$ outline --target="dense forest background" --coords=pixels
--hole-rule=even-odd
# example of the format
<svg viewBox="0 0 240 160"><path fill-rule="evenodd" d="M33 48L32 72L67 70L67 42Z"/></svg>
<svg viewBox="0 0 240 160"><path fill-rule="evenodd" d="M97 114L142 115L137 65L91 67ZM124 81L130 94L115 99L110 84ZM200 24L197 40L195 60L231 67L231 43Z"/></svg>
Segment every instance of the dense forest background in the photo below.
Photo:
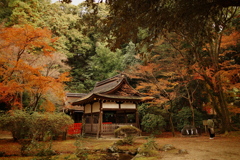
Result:
<svg viewBox="0 0 240 160"><path fill-rule="evenodd" d="M157 123L148 130L159 128L165 124L163 118L173 131L175 124L180 128L187 124L198 126L202 125L202 120L207 118L208 114L213 112L223 132L230 131L240 127L240 60L239 56L240 52L240 15L239 2L235 0L226 2L219 0L205 0L200 2L192 0L169 1L129 0L105 1L104 3L84 2L76 6L69 3L70 1L63 1L52 4L50 0L2 0L0 4L0 102L1 110L20 109L31 111L53 112L64 104L64 97L67 92L87 93L93 89L95 83L120 73L126 74L129 78L131 85L142 93L156 98L154 102L142 105L139 110L146 127L152 120Z"/></svg>

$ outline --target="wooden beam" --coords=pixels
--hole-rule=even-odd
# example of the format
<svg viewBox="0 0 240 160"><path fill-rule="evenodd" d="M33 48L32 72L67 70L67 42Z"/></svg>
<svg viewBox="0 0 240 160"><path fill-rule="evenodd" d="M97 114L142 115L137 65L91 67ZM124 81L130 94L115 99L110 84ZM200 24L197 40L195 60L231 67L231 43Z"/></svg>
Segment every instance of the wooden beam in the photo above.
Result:
<svg viewBox="0 0 240 160"><path fill-rule="evenodd" d="M93 129L93 112L92 114L93 108L93 103L91 103L91 133Z"/></svg>
<svg viewBox="0 0 240 160"><path fill-rule="evenodd" d="M101 127L102 129L102 111L103 113L102 108L102 101L100 101L99 104L100 104L99 109L100 111L99 112L98 125L97 134L97 138L101 138L100 137L102 131Z"/></svg>
<svg viewBox="0 0 240 160"><path fill-rule="evenodd" d="M135 116L136 114L136 122L137 128L141 129L140 128L139 118L139 114L137 110L136 110L135 114L136 112Z"/></svg>
<svg viewBox="0 0 240 160"><path fill-rule="evenodd" d="M85 118L85 114L83 114L82 119L82 124L81 131L81 135L84 136L85 132L85 125L86 123Z"/></svg>
<svg viewBox="0 0 240 160"><path fill-rule="evenodd" d="M104 111L100 111L99 114L98 124L97 135L97 139L100 138L101 134L102 129L101 131L102 125L102 112Z"/></svg>

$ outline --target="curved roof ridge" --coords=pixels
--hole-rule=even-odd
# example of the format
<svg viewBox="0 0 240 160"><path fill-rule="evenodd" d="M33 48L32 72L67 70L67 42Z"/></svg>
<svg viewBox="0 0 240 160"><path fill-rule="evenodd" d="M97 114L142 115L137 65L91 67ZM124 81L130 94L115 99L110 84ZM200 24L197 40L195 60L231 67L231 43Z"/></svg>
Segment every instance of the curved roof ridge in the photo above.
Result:
<svg viewBox="0 0 240 160"><path fill-rule="evenodd" d="M105 93L110 91L115 88L116 88L125 78L126 80L125 75L121 74L119 74L115 76L102 81L96 83L95 87L93 89L90 93Z"/></svg>
<svg viewBox="0 0 240 160"><path fill-rule="evenodd" d="M126 75L121 74L117 74L119 75L116 75L107 79L100 81L95 84L95 87L98 87L105 84L116 80L121 78L122 77Z"/></svg>

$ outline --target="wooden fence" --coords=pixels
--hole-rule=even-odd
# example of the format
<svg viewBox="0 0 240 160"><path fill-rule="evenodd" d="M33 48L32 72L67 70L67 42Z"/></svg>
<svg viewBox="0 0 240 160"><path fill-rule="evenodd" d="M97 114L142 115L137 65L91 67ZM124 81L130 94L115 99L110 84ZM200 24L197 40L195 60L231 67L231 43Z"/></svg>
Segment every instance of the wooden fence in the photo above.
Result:
<svg viewBox="0 0 240 160"><path fill-rule="evenodd" d="M104 123L100 126L102 127L101 129L101 133L104 134L113 134L115 129L116 129L122 126L131 125L137 127L136 123L118 123L106 122L102 122ZM82 123L75 123L70 126L69 127L67 133L69 135L81 134L82 128ZM97 133L98 129L98 124L85 124L85 133Z"/></svg>
<svg viewBox="0 0 240 160"><path fill-rule="evenodd" d="M100 126L102 127L101 129L101 133L104 134L113 134L115 129L116 129L122 126L131 125L137 127L136 123L116 123L106 122L102 122L104 123ZM85 133L97 133L98 129L98 124L85 124Z"/></svg>

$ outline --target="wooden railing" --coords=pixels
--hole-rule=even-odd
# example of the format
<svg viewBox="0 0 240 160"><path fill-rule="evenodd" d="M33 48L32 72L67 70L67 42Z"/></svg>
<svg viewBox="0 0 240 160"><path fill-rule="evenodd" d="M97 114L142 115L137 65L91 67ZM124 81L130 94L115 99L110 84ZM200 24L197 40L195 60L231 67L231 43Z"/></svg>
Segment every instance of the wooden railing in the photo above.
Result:
<svg viewBox="0 0 240 160"><path fill-rule="evenodd" d="M137 124L135 123L116 123L106 122L102 122L104 123L100 126L102 127L101 129L101 133L104 134L113 134L115 129L116 129L122 126L131 125L137 127ZM95 135L98 131L98 124L85 124L85 133L95 133ZM75 133L77 133L76 131Z"/></svg>
<svg viewBox="0 0 240 160"><path fill-rule="evenodd" d="M113 134L115 129L116 129L122 126L131 125L137 127L136 123L116 123L106 122L102 122L104 123L100 126L102 127L101 129L101 133L104 134ZM68 135L81 134L82 127L82 123L74 123L73 125L69 126L68 131L67 130ZM98 124L85 124L85 133L97 133L98 131Z"/></svg>
<svg viewBox="0 0 240 160"><path fill-rule="evenodd" d="M102 126L102 133L113 133L115 129L116 129L122 126L131 125L137 127L137 124L135 123L120 123L106 124L103 123Z"/></svg>
<svg viewBox="0 0 240 160"><path fill-rule="evenodd" d="M102 122L104 123L100 126L102 127L101 129L101 133L104 134L113 134L115 129L116 129L122 126L131 125L137 127L137 124L135 123L118 123L106 122ZM81 134L82 127L82 123L74 123L73 125L69 126L68 131L68 135ZM97 133L98 131L98 124L85 124L85 133Z"/></svg>
<svg viewBox="0 0 240 160"><path fill-rule="evenodd" d="M85 133L97 133L98 129L98 124L85 124Z"/></svg>

